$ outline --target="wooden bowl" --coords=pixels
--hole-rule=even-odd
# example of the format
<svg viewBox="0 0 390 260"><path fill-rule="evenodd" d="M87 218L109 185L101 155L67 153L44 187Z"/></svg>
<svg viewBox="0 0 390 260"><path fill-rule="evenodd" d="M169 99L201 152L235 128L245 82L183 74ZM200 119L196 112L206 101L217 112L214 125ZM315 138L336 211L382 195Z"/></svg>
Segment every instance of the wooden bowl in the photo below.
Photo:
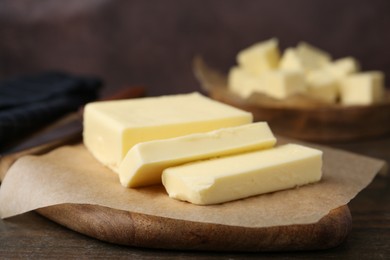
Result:
<svg viewBox="0 0 390 260"><path fill-rule="evenodd" d="M249 98L244 99L230 91L227 87L227 76L208 66L200 57L194 58L194 72L203 89L211 98L242 109L250 112L253 114L255 121L267 121L274 133L281 135L308 141L325 143L336 142L341 142L378 137L390 134L390 91L386 92L385 100L381 103L373 105L363 106L347 106L339 104L326 104L303 95L296 95L283 100L278 100L259 93L252 94Z"/></svg>

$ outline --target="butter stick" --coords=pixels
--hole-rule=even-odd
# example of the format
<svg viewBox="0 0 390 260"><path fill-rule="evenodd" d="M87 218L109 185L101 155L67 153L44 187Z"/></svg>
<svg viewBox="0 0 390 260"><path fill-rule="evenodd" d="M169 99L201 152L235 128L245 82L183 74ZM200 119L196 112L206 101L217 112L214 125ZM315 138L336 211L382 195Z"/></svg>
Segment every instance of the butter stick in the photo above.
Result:
<svg viewBox="0 0 390 260"><path fill-rule="evenodd" d="M188 134L206 132L218 129L224 127L228 127L251 123L253 119L252 114L225 104L218 102L197 93L184 94L124 100L99 102L90 103L85 107L84 114L84 130L83 137L85 145L98 161L116 171L129 149L138 143L154 140L175 137Z"/></svg>
<svg viewBox="0 0 390 260"><path fill-rule="evenodd" d="M122 185L126 187L137 187L157 184L161 183L161 177L162 171L166 168L197 160L206 159L218 156L222 156L254 150L273 147L277 141L266 122L259 122L235 127L225 128L206 133L194 134L173 138L140 143L131 148L122 162L119 168L119 176Z"/></svg>
<svg viewBox="0 0 390 260"><path fill-rule="evenodd" d="M252 196L291 188L319 181L322 175L322 151L299 145L291 144L281 146L270 149L204 161L165 169L162 176L162 181L165 188L171 198L190 202L194 204L205 205L222 203Z"/></svg>

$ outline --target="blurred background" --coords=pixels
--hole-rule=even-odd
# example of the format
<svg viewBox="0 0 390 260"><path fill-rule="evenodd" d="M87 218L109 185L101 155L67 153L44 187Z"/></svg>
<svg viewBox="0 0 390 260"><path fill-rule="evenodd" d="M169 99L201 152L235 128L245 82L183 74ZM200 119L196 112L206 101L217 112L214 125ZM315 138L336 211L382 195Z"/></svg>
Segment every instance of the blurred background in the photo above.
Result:
<svg viewBox="0 0 390 260"><path fill-rule="evenodd" d="M0 80L14 75L29 74L49 70L59 70L73 73L98 76L105 81L104 94L129 85L142 85L147 87L147 92L149 96L199 90L199 85L192 72L192 60L195 55L202 55L209 64L225 72L235 64L235 57L238 51L256 42L277 36L282 48L293 46L298 42L303 40L327 51L335 58L352 55L360 61L364 70L382 70L390 78L390 1L384 0L274 0L270 1L236 0L199 0L195 1L169 0L160 1L156 0L66 0L0 0Z"/></svg>

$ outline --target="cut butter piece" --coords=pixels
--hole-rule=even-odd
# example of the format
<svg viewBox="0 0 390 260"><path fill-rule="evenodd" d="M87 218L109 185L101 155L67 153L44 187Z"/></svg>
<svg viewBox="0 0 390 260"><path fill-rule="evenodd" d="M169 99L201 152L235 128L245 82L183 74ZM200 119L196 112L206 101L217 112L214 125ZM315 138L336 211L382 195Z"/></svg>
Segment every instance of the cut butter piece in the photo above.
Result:
<svg viewBox="0 0 390 260"><path fill-rule="evenodd" d="M330 54L305 42L301 42L297 45L296 49L297 55L299 58L303 68L307 71L318 69L330 64L331 60L331 58Z"/></svg>
<svg viewBox="0 0 390 260"><path fill-rule="evenodd" d="M293 144L288 144L274 148L204 161L189 164L165 169L162 176L162 181L165 188L170 197L175 199L189 202L200 205L205 205L222 203L257 195L291 188L319 181L322 175L322 151L299 145Z"/></svg>
<svg viewBox="0 0 390 260"><path fill-rule="evenodd" d="M340 82L340 93L341 103L344 105L368 105L378 103L382 101L384 97L384 76L383 72L377 71L371 71L369 72L365 72L352 74L344 78Z"/></svg>
<svg viewBox="0 0 390 260"><path fill-rule="evenodd" d="M275 70L266 73L263 75L264 89L264 93L274 98L279 99L283 99L294 94L301 93L306 91L306 87L304 74L301 71Z"/></svg>
<svg viewBox="0 0 390 260"><path fill-rule="evenodd" d="M315 99L320 100L327 103L335 103L339 95L339 87L338 82L334 75L329 72L328 70L324 69L321 69L309 72L306 78L307 88L307 94Z"/></svg>
<svg viewBox="0 0 390 260"><path fill-rule="evenodd" d="M274 69L278 66L279 60L280 58L280 54L278 46L278 41L275 37L271 39L257 43L241 51L237 55L237 61L240 67L244 68L245 70L254 75L259 75L266 71Z"/></svg>
<svg viewBox="0 0 390 260"><path fill-rule="evenodd" d="M158 140L140 143L131 148L122 162L119 168L119 173L120 181L123 186L132 188L162 183L161 178L162 171L166 168L179 165L197 160L206 159L219 156L223 156L255 150L273 147L277 141L266 122L259 122L235 127L225 128L206 133L193 134L169 139Z"/></svg>
<svg viewBox="0 0 390 260"><path fill-rule="evenodd" d="M294 70L303 71L305 70L302 63L300 58L299 57L295 48L287 48L284 52L281 58L279 68L283 70Z"/></svg>
<svg viewBox="0 0 390 260"><path fill-rule="evenodd" d="M248 98L252 93L257 92L263 92L264 86L263 78L258 75L254 75L248 72L242 68L237 66L230 69L228 76L228 86L231 91L243 98Z"/></svg>
<svg viewBox="0 0 390 260"><path fill-rule="evenodd" d="M338 80L344 77L353 73L357 73L360 69L360 66L358 62L355 58L351 57L346 57L334 61L325 68Z"/></svg>
<svg viewBox="0 0 390 260"><path fill-rule="evenodd" d="M83 136L84 144L88 149L100 162L116 171L129 149L137 143L159 139L170 138L195 133L206 132L221 128L251 123L253 120L252 114L210 99L198 93L143 98L123 100L94 102L86 105L84 112L84 129Z"/></svg>

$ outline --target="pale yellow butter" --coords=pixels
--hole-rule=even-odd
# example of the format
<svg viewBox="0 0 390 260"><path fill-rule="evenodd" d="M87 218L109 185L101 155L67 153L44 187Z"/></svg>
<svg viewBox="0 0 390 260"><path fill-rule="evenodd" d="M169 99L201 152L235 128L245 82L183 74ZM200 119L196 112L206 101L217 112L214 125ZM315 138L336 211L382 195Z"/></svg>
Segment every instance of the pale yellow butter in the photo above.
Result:
<svg viewBox="0 0 390 260"><path fill-rule="evenodd" d="M307 94L312 97L327 103L335 103L339 95L339 85L337 80L334 75L327 70L323 69L313 71L308 74L306 78L307 88Z"/></svg>
<svg viewBox="0 0 390 260"><path fill-rule="evenodd" d="M216 130L211 132L187 135L179 137L140 143L131 148L122 162L119 168L119 173L120 181L123 186L131 188L150 185L161 183L161 177L162 171L166 168L198 160L256 150L273 147L276 143L276 139L272 133L267 123L263 122L256 123Z"/></svg>
<svg viewBox="0 0 390 260"><path fill-rule="evenodd" d="M330 63L331 62L331 58L330 54L305 42L301 42L297 45L296 50L298 58L299 57L301 64L302 67L307 71L318 69L324 67Z"/></svg>
<svg viewBox="0 0 390 260"><path fill-rule="evenodd" d="M84 143L91 153L102 163L116 170L129 149L138 143L152 140L176 137L193 133L197 133L210 131L224 127L236 126L253 122L252 114L213 100L203 96L198 93L186 94L113 101L96 102L90 103L85 107L84 114L84 131L83 133Z"/></svg>
<svg viewBox="0 0 390 260"><path fill-rule="evenodd" d="M304 71L305 69L303 66L301 59L299 57L295 48L287 48L284 52L281 58L279 68L283 70L293 70Z"/></svg>
<svg viewBox="0 0 390 260"><path fill-rule="evenodd" d="M377 71L371 71L369 72L364 72L360 73L352 74L344 78L340 82L340 92L341 103L345 105L368 105L372 104L377 103L383 100L384 94L384 76L383 72Z"/></svg>
<svg viewBox="0 0 390 260"><path fill-rule="evenodd" d="M246 71L242 68L238 67L234 67L229 71L228 78L228 86L231 91L243 98L248 98L252 93L257 92L264 92L264 86L263 77L260 75L254 75Z"/></svg>
<svg viewBox="0 0 390 260"><path fill-rule="evenodd" d="M274 69L278 66L280 55L278 45L278 41L275 37L271 39L255 44L239 52L237 56L237 61L240 66L250 73L255 75L259 75L266 71Z"/></svg>
<svg viewBox="0 0 390 260"><path fill-rule="evenodd" d="M301 71L308 72L322 68L330 64L331 60L331 56L327 53L309 44L304 42L300 42L296 48L287 48L283 54L280 63L280 69L287 70L296 70Z"/></svg>
<svg viewBox="0 0 390 260"><path fill-rule="evenodd" d="M344 77L353 73L357 73L360 69L360 66L358 62L355 58L351 57L346 57L334 61L326 67L326 71L327 70L338 80Z"/></svg>
<svg viewBox="0 0 390 260"><path fill-rule="evenodd" d="M194 204L205 205L222 203L252 196L291 188L319 181L322 175L322 151L295 144L289 144L270 149L204 161L192 163L185 165L164 169L162 177L162 181L170 197L176 199L190 202Z"/></svg>
<svg viewBox="0 0 390 260"><path fill-rule="evenodd" d="M264 86L264 93L274 98L279 99L283 99L293 94L305 92L306 89L305 78L303 73L299 71L278 70L274 70L264 74L263 76Z"/></svg>

